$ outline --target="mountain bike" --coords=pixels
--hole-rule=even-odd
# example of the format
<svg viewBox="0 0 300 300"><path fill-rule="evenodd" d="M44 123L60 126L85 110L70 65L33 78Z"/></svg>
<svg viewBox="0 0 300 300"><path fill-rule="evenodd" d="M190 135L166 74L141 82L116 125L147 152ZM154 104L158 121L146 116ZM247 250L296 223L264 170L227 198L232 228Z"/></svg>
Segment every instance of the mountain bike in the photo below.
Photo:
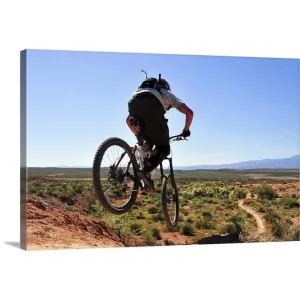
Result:
<svg viewBox="0 0 300 300"><path fill-rule="evenodd" d="M99 147L95 155L93 163L93 183L97 198L106 210L114 214L123 214L132 208L136 200L139 191L145 194L149 193L144 183L137 177L137 172L142 169L146 158L152 154L152 150L146 151L137 143L134 147L130 147L124 140L116 137L112 137L104 141ZM175 228L178 222L179 210L179 202L178 191L173 170L172 155L172 151L169 155L163 159L166 161L169 167L166 172L163 167L163 162L159 164L160 174L161 199L162 203L164 216L168 229L171 230ZM170 137L170 144L175 141L188 140L181 135L177 135ZM106 158L105 153L111 154L112 158ZM154 179L155 169L151 174Z"/></svg>

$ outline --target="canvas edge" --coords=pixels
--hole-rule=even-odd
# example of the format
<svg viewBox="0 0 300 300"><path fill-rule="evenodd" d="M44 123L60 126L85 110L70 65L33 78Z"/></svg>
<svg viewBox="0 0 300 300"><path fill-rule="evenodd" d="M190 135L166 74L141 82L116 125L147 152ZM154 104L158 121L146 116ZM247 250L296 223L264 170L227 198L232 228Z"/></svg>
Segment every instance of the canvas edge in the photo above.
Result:
<svg viewBox="0 0 300 300"><path fill-rule="evenodd" d="M27 184L27 173L26 150L26 103L27 73L27 50L21 50L20 53L20 248L27 251L26 216L26 206Z"/></svg>

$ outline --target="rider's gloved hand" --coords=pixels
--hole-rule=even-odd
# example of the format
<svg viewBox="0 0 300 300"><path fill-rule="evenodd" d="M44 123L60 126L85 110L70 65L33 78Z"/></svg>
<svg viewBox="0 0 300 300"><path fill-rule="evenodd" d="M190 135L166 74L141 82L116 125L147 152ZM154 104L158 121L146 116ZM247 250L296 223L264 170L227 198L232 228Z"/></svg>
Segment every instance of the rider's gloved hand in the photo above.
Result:
<svg viewBox="0 0 300 300"><path fill-rule="evenodd" d="M191 134L190 130L183 130L181 135L184 137L189 137Z"/></svg>

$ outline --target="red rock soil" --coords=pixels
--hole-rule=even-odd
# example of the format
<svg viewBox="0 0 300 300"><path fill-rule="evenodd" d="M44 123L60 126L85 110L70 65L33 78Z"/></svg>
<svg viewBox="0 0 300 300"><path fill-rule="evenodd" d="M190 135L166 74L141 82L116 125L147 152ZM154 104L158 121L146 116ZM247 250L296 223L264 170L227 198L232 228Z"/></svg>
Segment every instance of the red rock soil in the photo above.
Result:
<svg viewBox="0 0 300 300"><path fill-rule="evenodd" d="M43 198L30 194L27 197L27 246L27 250L50 249L88 248L111 247L142 246L143 244L137 240L136 241L122 239L113 229L108 227L103 221L90 218L79 206L73 207L64 206L60 201L54 198Z"/></svg>

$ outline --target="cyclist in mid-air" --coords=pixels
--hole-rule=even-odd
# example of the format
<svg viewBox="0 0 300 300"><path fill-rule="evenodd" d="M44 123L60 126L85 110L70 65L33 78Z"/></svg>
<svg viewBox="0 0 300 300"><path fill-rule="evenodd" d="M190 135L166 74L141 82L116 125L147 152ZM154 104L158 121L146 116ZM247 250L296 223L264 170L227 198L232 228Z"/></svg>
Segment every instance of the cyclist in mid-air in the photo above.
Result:
<svg viewBox="0 0 300 300"><path fill-rule="evenodd" d="M186 137L190 136L190 128L193 118L193 111L181 100L176 97L171 91L169 83L164 79L148 78L146 73L146 78L134 93L131 99L128 103L128 108L129 114L126 120L127 125L137 138L139 145L141 145L141 135L136 131L135 126L131 123L131 118L138 119L142 124L142 135L147 143L143 145L143 149L152 149L155 145L154 153L145 163L144 169L137 173L139 177L144 182L147 187L153 190L154 188L154 184L150 174L170 153L169 130L167 123L168 119L165 118L165 114L170 108L175 108L180 112L186 115L185 124L181 136Z"/></svg>

